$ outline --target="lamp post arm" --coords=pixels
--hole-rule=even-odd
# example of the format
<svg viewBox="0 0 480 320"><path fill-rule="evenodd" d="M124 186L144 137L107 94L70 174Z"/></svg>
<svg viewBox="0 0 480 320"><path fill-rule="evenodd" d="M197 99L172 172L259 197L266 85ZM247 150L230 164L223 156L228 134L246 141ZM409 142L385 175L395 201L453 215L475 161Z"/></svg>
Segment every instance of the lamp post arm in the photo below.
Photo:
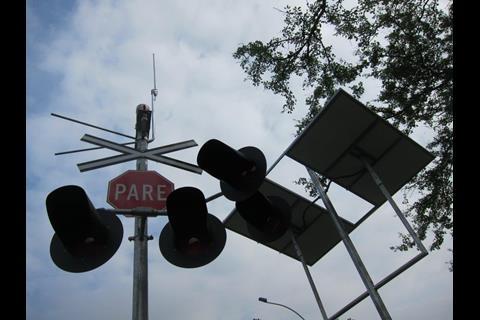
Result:
<svg viewBox="0 0 480 320"><path fill-rule="evenodd" d="M268 301L264 302L267 303L272 304L284 307L290 310L296 314L302 319L305 320L305 318L304 318L297 312L291 308L287 306L281 304L275 303Z"/></svg>

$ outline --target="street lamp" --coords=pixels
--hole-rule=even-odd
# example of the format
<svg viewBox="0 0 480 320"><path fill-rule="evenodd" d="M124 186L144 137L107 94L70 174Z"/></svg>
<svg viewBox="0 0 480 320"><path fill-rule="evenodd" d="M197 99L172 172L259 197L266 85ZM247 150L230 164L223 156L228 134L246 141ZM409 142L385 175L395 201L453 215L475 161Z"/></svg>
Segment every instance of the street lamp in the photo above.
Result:
<svg viewBox="0 0 480 320"><path fill-rule="evenodd" d="M262 302L276 305L284 307L290 310L296 314L302 319L305 320L305 318L304 318L297 312L291 308L289 307L278 303L270 302L265 298L263 297L259 297L258 300Z"/></svg>

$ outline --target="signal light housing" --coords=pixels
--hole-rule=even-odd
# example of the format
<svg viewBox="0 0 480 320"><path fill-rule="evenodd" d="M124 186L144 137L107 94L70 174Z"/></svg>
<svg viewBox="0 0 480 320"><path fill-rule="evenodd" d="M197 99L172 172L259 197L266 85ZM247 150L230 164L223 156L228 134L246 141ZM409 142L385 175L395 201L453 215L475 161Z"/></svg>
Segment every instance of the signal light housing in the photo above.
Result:
<svg viewBox="0 0 480 320"><path fill-rule="evenodd" d="M80 186L68 185L54 190L46 197L46 205L48 216L55 233L51 241L50 254L54 263L62 270L76 273L90 271L102 265L112 257L120 246L123 236L123 227L119 219L115 214L95 209L84 190Z"/></svg>
<svg viewBox="0 0 480 320"><path fill-rule="evenodd" d="M197 158L197 162L200 167L211 175L220 180L220 185L223 195L227 198L233 201L244 200L253 194L261 186L266 174L266 160L264 154L256 147L249 146L236 150L216 139L211 139L204 144L199 151Z"/></svg>
<svg viewBox="0 0 480 320"><path fill-rule="evenodd" d="M291 212L289 204L281 198L276 196L264 196L261 192L257 192L245 200L236 202L236 208L241 216L244 218L247 223L247 228L251 238L261 243L273 242L283 236L290 226Z"/></svg>
<svg viewBox="0 0 480 320"><path fill-rule="evenodd" d="M185 268L196 268L207 264L214 260L223 250L226 242L226 231L222 222L214 216L208 213L205 198L203 194L199 189L192 187L184 187L175 190L168 196L166 204L169 221L165 226L162 231L159 238L159 244L160 250L165 259L174 265Z"/></svg>

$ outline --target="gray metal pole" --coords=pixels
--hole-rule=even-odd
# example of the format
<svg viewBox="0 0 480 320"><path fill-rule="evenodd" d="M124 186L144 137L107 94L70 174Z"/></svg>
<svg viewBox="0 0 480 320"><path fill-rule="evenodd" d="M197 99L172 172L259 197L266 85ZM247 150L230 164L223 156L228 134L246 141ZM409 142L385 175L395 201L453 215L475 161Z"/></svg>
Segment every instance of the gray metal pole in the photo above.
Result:
<svg viewBox="0 0 480 320"><path fill-rule="evenodd" d="M326 207L335 226L361 278L382 320L390 320L392 319L375 287L373 282L351 240L341 225L340 220L336 211L322 187L320 181L315 173L307 167L306 168L323 202Z"/></svg>
<svg viewBox="0 0 480 320"><path fill-rule="evenodd" d="M377 174L373 169L369 163L362 157L361 159L369 172L374 181L377 185L382 193L386 198L390 204L393 208L399 218L414 240L419 250L424 253L428 253L428 252L409 223L395 202L383 183Z"/></svg>
<svg viewBox="0 0 480 320"><path fill-rule="evenodd" d="M310 273L308 267L305 262L304 259L302 252L296 240L295 236L291 230L289 230L294 247L297 255L301 261L309 282L322 315L323 319L325 320L329 319L324 308L317 290Z"/></svg>
<svg viewBox="0 0 480 320"><path fill-rule="evenodd" d="M420 260L428 254L426 253L420 253L405 264L387 276L376 284L375 287L377 290L392 280L404 271ZM330 319L336 319L352 308L359 303L368 296L368 291L363 293L340 310L331 316Z"/></svg>
<svg viewBox="0 0 480 320"><path fill-rule="evenodd" d="M133 279L133 297L132 320L148 320L148 256L147 217L135 217L134 250ZM148 146L148 137L142 137L139 123L136 124L136 142L135 148L140 151L146 151ZM139 171L144 171L148 170L147 163L147 159L137 159L136 168Z"/></svg>

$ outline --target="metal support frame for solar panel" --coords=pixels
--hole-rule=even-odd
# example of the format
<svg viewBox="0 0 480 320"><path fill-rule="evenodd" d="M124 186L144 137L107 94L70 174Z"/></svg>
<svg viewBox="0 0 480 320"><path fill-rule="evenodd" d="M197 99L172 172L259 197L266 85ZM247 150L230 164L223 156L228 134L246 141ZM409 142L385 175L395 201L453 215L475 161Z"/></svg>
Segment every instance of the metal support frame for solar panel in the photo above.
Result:
<svg viewBox="0 0 480 320"><path fill-rule="evenodd" d="M268 170L267 175L282 160L285 155L317 173L327 178L372 204L373 208L361 217L355 224L340 217L340 223L347 236L388 200L394 209L421 252L374 285L375 291L409 268L428 254L425 248L391 197L433 160L433 156L417 143L370 110L346 92L340 88L327 102L325 106ZM259 190L269 195L283 195L292 206L293 213L292 218L293 230L297 232L297 239L317 228L314 219L298 227L298 220L307 200L267 179ZM333 220L327 220L331 223L327 233L309 245L321 248L318 252L310 252L307 245L299 241L307 263L311 266L328 252L342 239L332 226ZM249 238L245 223L236 210L233 210L224 222L227 228ZM298 260L298 257L290 252L287 237L283 237L266 246ZM327 319L336 319L370 295L368 290ZM310 215L326 218L329 211L316 205L312 205ZM279 246L283 243L284 247Z"/></svg>
<svg viewBox="0 0 480 320"><path fill-rule="evenodd" d="M327 210L313 203L309 200L266 178L258 190L265 196L276 196L280 197L287 202L290 206L292 214L290 232L285 233L281 238L269 243L262 243L266 246L290 257L302 263L323 317L324 319L328 319L316 288L310 275L307 266L312 266L342 240L336 232L332 222L329 218ZM223 222L226 228L239 234L251 239L253 237L249 234L247 223L240 215L235 208L225 219ZM354 229L354 224L343 218L341 222L346 230L350 231ZM322 240L314 239L319 234L323 234Z"/></svg>

